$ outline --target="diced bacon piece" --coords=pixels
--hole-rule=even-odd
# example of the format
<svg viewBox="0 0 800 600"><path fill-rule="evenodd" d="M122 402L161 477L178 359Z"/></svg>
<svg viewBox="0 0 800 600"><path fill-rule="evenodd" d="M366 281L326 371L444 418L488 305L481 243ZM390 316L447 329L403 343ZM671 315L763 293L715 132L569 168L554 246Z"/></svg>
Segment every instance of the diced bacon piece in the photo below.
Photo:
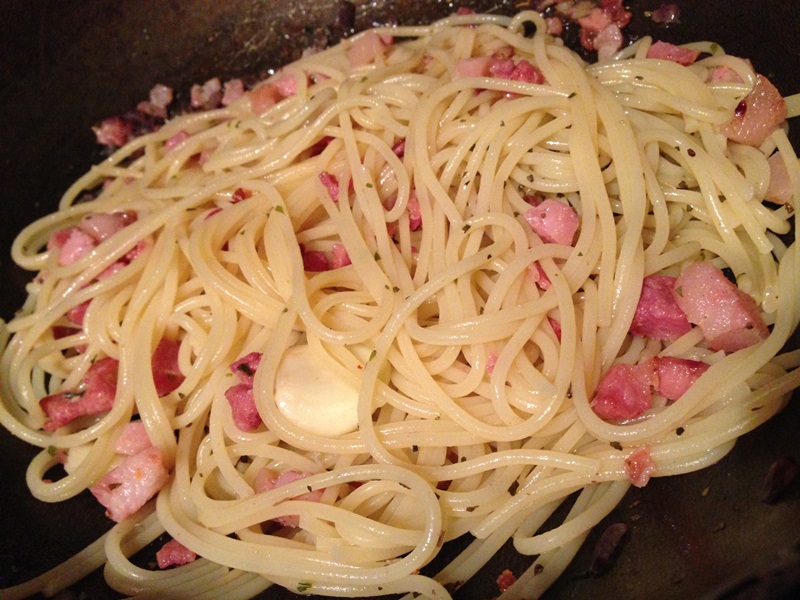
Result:
<svg viewBox="0 0 800 600"><path fill-rule="evenodd" d="M514 61L510 58L505 58L493 56L489 62L488 70L490 76L499 78L510 79L514 71L515 65Z"/></svg>
<svg viewBox="0 0 800 600"><path fill-rule="evenodd" d="M254 376L262 358L262 354L257 352L252 352L239 359L230 364L230 371L239 379L241 383L246 384L252 387L254 380Z"/></svg>
<svg viewBox="0 0 800 600"><path fill-rule="evenodd" d="M460 60L456 63L454 78L481 77L489 76L489 68L492 61L490 57L483 56L481 57L473 57Z"/></svg>
<svg viewBox="0 0 800 600"><path fill-rule="evenodd" d="M177 147L183 142L191 136L186 130L181 130L168 138L164 145L165 150L169 152L173 150Z"/></svg>
<svg viewBox="0 0 800 600"><path fill-rule="evenodd" d="M304 270L310 272L323 272L331 269L330 261L328 257L324 252L319 251L303 250L302 255Z"/></svg>
<svg viewBox="0 0 800 600"><path fill-rule="evenodd" d="M242 384L238 384L226 389L225 396L231 407L233 419L236 426L241 430L247 432L255 431L260 425L262 421L255 404L253 389L252 385Z"/></svg>
<svg viewBox="0 0 800 600"><path fill-rule="evenodd" d="M556 16L557 17L549 17L545 19L546 27L546 32L550 35L557 37L561 36L563 32L564 25L562 19Z"/></svg>
<svg viewBox="0 0 800 600"><path fill-rule="evenodd" d="M296 95L298 90L298 82L296 76L292 74L287 74L275 79L272 83L278 92L283 98L287 98Z"/></svg>
<svg viewBox="0 0 800 600"><path fill-rule="evenodd" d="M721 127L721 132L732 141L756 147L761 146L771 133L776 130L787 117L787 109L785 101L775 86L764 76L758 74L756 86L739 104L736 109L733 118Z"/></svg>
<svg viewBox="0 0 800 600"><path fill-rule="evenodd" d="M651 17L652 21L658 24L667 25L673 24L679 22L680 16L680 7L675 4L663 4L657 9L651 12Z"/></svg>
<svg viewBox="0 0 800 600"><path fill-rule="evenodd" d="M156 392L159 397L163 397L178 388L185 379L185 376L181 373L178 360L180 347L180 343L175 340L171 340L167 338L162 338L156 348L152 357L151 365Z"/></svg>
<svg viewBox="0 0 800 600"><path fill-rule="evenodd" d="M149 243L145 240L139 240L135 246L123 257L123 262L129 263L134 260L145 251Z"/></svg>
<svg viewBox="0 0 800 600"><path fill-rule="evenodd" d="M339 186L338 179L330 173L326 171L322 171L319 175L319 180L326 189L330 198L334 202L338 202L339 198Z"/></svg>
<svg viewBox="0 0 800 600"><path fill-rule="evenodd" d="M168 482L170 476L163 462L161 451L156 447L151 446L140 452L124 459L122 463L105 475L99 481L89 488L91 492L106 509L106 513L113 521L120 522L134 514Z"/></svg>
<svg viewBox="0 0 800 600"><path fill-rule="evenodd" d="M608 15L612 22L623 28L628 25L632 17L632 13L629 12L624 8L622 0L601 0L601 9Z"/></svg>
<svg viewBox="0 0 800 600"><path fill-rule="evenodd" d="M788 170L780 152L776 152L769 157L768 161L770 172L770 176L768 188L765 195L765 199L776 204L786 204L791 202L793 191L792 185Z"/></svg>
<svg viewBox="0 0 800 600"><path fill-rule="evenodd" d="M533 262L527 268L529 276L541 290L547 290L552 284L544 270L538 262Z"/></svg>
<svg viewBox="0 0 800 600"><path fill-rule="evenodd" d="M282 99L281 95L275 87L271 84L263 84L249 91L245 94L249 99L252 112L257 115L261 115Z"/></svg>
<svg viewBox="0 0 800 600"><path fill-rule="evenodd" d="M149 91L149 100L141 102L137 105L137 110L148 115L161 119L166 119L168 115L167 108L173 99L173 89L162 84L157 84Z"/></svg>
<svg viewBox="0 0 800 600"><path fill-rule="evenodd" d="M368 31L354 40L347 52L347 56L350 66L354 68L374 63L380 57L384 56L388 49L392 44L391 38L387 38L378 34L373 31Z"/></svg>
<svg viewBox="0 0 800 600"><path fill-rule="evenodd" d="M579 218L576 212L571 206L552 199L547 199L537 206L525 212L524 217L533 231L537 233L545 242L567 245L572 245L574 237L579 225Z"/></svg>
<svg viewBox="0 0 800 600"><path fill-rule="evenodd" d="M57 325L53 327L53 335L54 339L58 340L75 334L80 333L81 329L73 327L63 326Z"/></svg>
<svg viewBox="0 0 800 600"><path fill-rule="evenodd" d="M709 82L735 83L742 83L743 81L740 75L734 70L726 66L718 66L712 70L709 76Z"/></svg>
<svg viewBox="0 0 800 600"><path fill-rule="evenodd" d="M154 105L165 109L173 101L174 95L173 89L171 87L161 84L156 84L149 90L149 101Z"/></svg>
<svg viewBox="0 0 800 600"><path fill-rule="evenodd" d="M253 486L255 492L260 493L278 488L284 485L309 477L311 473L290 470L282 473L278 473L270 469L264 468L256 476ZM324 489L317 489L292 498L293 500L304 501L319 502L324 492ZM299 524L299 516L293 515L288 515L274 520L283 526L288 527L297 527Z"/></svg>
<svg viewBox="0 0 800 600"><path fill-rule="evenodd" d="M458 8L455 14L460 15L470 15L475 14L475 11L467 7L462 7Z"/></svg>
<svg viewBox="0 0 800 600"><path fill-rule="evenodd" d="M228 106L243 97L245 93L244 85L241 79L236 78L225 82L223 85L223 96L220 103L224 106Z"/></svg>
<svg viewBox="0 0 800 600"><path fill-rule="evenodd" d="M102 280L112 276L124 269L127 263L120 261L116 261L105 269L97 276L97 280Z"/></svg>
<svg viewBox="0 0 800 600"><path fill-rule="evenodd" d="M648 483L650 478L655 471L655 465L653 461L648 446L640 446L627 457L624 462L624 469L632 484L637 487L643 487Z"/></svg>
<svg viewBox="0 0 800 600"><path fill-rule="evenodd" d="M136 420L128 423L124 426L120 435L117 439L115 447L115 452L122 455L131 456L139 453L152 445L144 424L141 420Z"/></svg>
<svg viewBox="0 0 800 600"><path fill-rule="evenodd" d="M118 117L105 118L98 126L93 127L97 143L101 145L112 147L121 147L128 143L134 136L134 128L133 124Z"/></svg>
<svg viewBox="0 0 800 600"><path fill-rule="evenodd" d="M48 243L49 248L58 248L58 264L64 266L72 264L93 249L96 244L95 240L87 233L76 227L71 227L55 232L51 237Z"/></svg>
<svg viewBox="0 0 800 600"><path fill-rule="evenodd" d="M235 204L251 197L253 193L252 191L241 188L237 188L231 196L231 203Z"/></svg>
<svg viewBox="0 0 800 600"><path fill-rule="evenodd" d="M711 365L702 361L670 357L657 357L653 359L657 370L658 380L658 393L669 401L674 401L680 398Z"/></svg>
<svg viewBox="0 0 800 600"><path fill-rule="evenodd" d="M523 58L514 67L509 77L512 80L536 84L540 84L544 83L544 77L540 70Z"/></svg>
<svg viewBox="0 0 800 600"><path fill-rule="evenodd" d="M65 316L72 322L78 325L82 325L85 317L85 314L88 309L90 301L88 300L68 310Z"/></svg>
<svg viewBox="0 0 800 600"><path fill-rule="evenodd" d="M494 351L490 351L487 356L486 372L489 374L492 374L497 362L499 357L498 353Z"/></svg>
<svg viewBox="0 0 800 600"><path fill-rule="evenodd" d="M405 148L406 142L405 137L396 143L392 148L393 153L400 158L403 158L405 153Z"/></svg>
<svg viewBox="0 0 800 600"><path fill-rule="evenodd" d="M578 17L577 21L580 26L580 38L582 46L588 50L598 50L596 39L600 33L613 24L620 32L630 21L632 15L623 8L621 0L603 0L600 7L593 8L588 14ZM609 39L613 36L613 32L605 35Z"/></svg>
<svg viewBox="0 0 800 600"><path fill-rule="evenodd" d="M617 52L622 48L624 41L624 37L622 31L618 25L612 23L599 32L594 38L593 43L593 48L597 51L598 59L603 59L611 56Z"/></svg>
<svg viewBox="0 0 800 600"><path fill-rule="evenodd" d="M330 264L331 269L337 269L351 264L351 260L345 247L341 244L336 243L332 245L332 256Z"/></svg>
<svg viewBox="0 0 800 600"><path fill-rule="evenodd" d="M165 569L172 566L178 566L188 564L196 560L197 554L184 546L178 541L173 539L165 543L156 553L156 558L159 569Z"/></svg>
<svg viewBox="0 0 800 600"><path fill-rule="evenodd" d="M190 94L190 100L192 108L204 110L208 110L218 108L221 104L223 96L222 84L218 78L214 77L201 85L196 84L191 87Z"/></svg>
<svg viewBox="0 0 800 600"><path fill-rule="evenodd" d="M631 334L653 339L670 341L676 339L691 330L691 325L685 314L676 301L673 292L676 278L662 275L651 275L644 278L640 298L630 328Z"/></svg>
<svg viewBox="0 0 800 600"><path fill-rule="evenodd" d="M118 366L118 360L107 357L95 362L87 371L83 380L83 389L66 391L44 397L40 401L40 407L48 418L44 426L45 431L54 431L81 416L101 414L110 411L115 400Z"/></svg>
<svg viewBox="0 0 800 600"><path fill-rule="evenodd" d="M711 349L733 352L757 343L769 336L769 331L759 311L754 299L731 283L720 270L707 261L690 265L680 275L675 282L674 295L676 301L687 316L690 322L696 324L702 331Z"/></svg>
<svg viewBox="0 0 800 600"><path fill-rule="evenodd" d="M652 405L652 389L658 386L658 378L653 364L644 363L639 365L623 364L615 364L604 374L590 403L593 410L597 416L606 421L623 421L638 417Z"/></svg>
<svg viewBox="0 0 800 600"><path fill-rule="evenodd" d="M558 340L561 341L562 337L562 330L561 325L559 321L553 318L548 316L548 322L552 328Z"/></svg>
<svg viewBox="0 0 800 600"><path fill-rule="evenodd" d="M516 578L510 569L504 569L498 577L496 581L499 591L502 593L506 592L516 581Z"/></svg>
<svg viewBox="0 0 800 600"><path fill-rule="evenodd" d="M409 198L407 205L407 210L409 218L409 229L412 231L417 231L422 225L422 218L421 211L418 199L414 193L412 193Z"/></svg>
<svg viewBox="0 0 800 600"><path fill-rule="evenodd" d="M97 242L101 242L126 227L129 223L129 218L123 213L89 213L82 218L78 225L79 229L91 237Z"/></svg>
<svg viewBox="0 0 800 600"><path fill-rule="evenodd" d="M686 66L693 64L697 59L699 55L699 51L661 41L657 41L652 44L647 53L647 58L660 59L671 61Z"/></svg>

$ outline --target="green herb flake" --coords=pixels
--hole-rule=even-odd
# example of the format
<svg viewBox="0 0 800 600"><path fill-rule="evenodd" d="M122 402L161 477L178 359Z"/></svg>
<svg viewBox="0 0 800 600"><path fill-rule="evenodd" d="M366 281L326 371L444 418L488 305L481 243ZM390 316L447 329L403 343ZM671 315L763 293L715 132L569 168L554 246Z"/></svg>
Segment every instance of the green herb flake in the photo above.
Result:
<svg viewBox="0 0 800 600"><path fill-rule="evenodd" d="M577 94L576 92L573 92L568 95L568 99L576 98Z"/></svg>
<svg viewBox="0 0 800 600"><path fill-rule="evenodd" d="M470 224L466 224L462 226L462 232L466 233L471 227L471 225Z"/></svg>
<svg viewBox="0 0 800 600"><path fill-rule="evenodd" d="M366 182L366 187L372 189L374 187L373 184L368 182L367 184Z"/></svg>
<svg viewBox="0 0 800 600"><path fill-rule="evenodd" d="M302 582L298 582L296 589L298 593L304 593L308 591L312 587L312 583L307 581L300 581Z"/></svg>
<svg viewBox="0 0 800 600"><path fill-rule="evenodd" d="M56 455L57 450L58 449L54 446L51 445L47 447L47 452L51 457Z"/></svg>
<svg viewBox="0 0 800 600"><path fill-rule="evenodd" d="M275 211L280 213L282 214L284 213L284 209L283 206L280 205L276 205L274 209Z"/></svg>
<svg viewBox="0 0 800 600"><path fill-rule="evenodd" d="M373 256L373 257L376 262L381 260L380 254L376 251Z"/></svg>
<svg viewBox="0 0 800 600"><path fill-rule="evenodd" d="M392 291L396 293L400 291L400 288L398 286L394 286L392 289Z"/></svg>

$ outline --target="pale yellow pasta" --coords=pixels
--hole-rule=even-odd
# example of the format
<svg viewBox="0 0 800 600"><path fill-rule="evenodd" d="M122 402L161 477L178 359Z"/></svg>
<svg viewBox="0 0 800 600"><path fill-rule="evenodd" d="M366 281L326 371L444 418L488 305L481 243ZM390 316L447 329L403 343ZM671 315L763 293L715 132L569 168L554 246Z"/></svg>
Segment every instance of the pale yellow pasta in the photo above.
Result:
<svg viewBox="0 0 800 600"><path fill-rule="evenodd" d="M8 599L61 589L104 563L107 583L127 596L248 598L275 584L300 592L365 597L408 592L441 599L476 573L507 540L536 560L502 598L537 598L565 569L592 527L613 509L630 485L624 461L636 448L647 447L660 477L711 465L729 451L737 438L779 412L800 381L799 354L782 350L800 319L799 249L778 237L792 230L800 183L798 161L782 128L761 149L734 145L717 132L756 81L749 63L704 44L711 55L689 67L646 58L649 39L591 66L546 33L538 13L514 16L461 15L427 26L378 30L398 38L372 64L351 68L347 55L355 40L303 58L274 76L296 78L298 92L256 116L249 95L223 109L175 117L156 132L138 138L87 173L66 192L57 212L28 226L13 243L13 260L37 274L22 312L4 326L0 421L12 434L42 449L26 474L33 496L44 501L64 500L90 487L115 464L114 445L125 423L141 418L171 477L152 501L75 559L24 585L1 591ZM731 354L710 351L696 328L669 344L635 337L628 333L645 275L678 273L691 262L709 261L732 270L740 287L757 301L771 330L767 340ZM604 422L589 407L599 380L613 364L640 362L655 355L702 359L712 365L681 398L626 424ZM291 348L306 344L315 360L358 391L352 428L332 436L288 416L276 399L282 365ZM49 432L40 398L77 387L94 360L106 356L120 361L114 408ZM135 211L138 219L71 264L61 265L46 240L91 212ZM523 217L533 194L573 206L581 222L573 245L544 243ZM254 401L263 424L251 432L239 429L225 394L235 382L228 365L253 351L263 354L254 378ZM459 61L507 49L540 69L545 83L458 76ZM165 531L202 558L167 573L138 568L128 558ZM149 359L163 337L178 341L182 384L161 398L156 391ZM769 174L767 156L778 148L795 189L789 206L763 205ZM419 574L446 542L466 534L476 539L440 573ZM303 251L333 252L345 248L350 264L317 273L304 270ZM304 473L304 478L260 492L255 479L263 469ZM88 301L83 327L58 340L52 328L69 324L66 312ZM61 454L86 456L57 482L46 478ZM543 533L540 526L574 493L577 498L563 524ZM733 68L742 84L709 83L711 68ZM140 254L109 276L99 276L136 247ZM339 180L338 201L319 179L324 171ZM278 527L272 520L299 515L298 527ZM411 231L415 202L419 205L422 227ZM311 490L323 490L317 502L301 498ZM537 285L538 264L551 286ZM533 37L522 34L526 22L536 25Z"/></svg>

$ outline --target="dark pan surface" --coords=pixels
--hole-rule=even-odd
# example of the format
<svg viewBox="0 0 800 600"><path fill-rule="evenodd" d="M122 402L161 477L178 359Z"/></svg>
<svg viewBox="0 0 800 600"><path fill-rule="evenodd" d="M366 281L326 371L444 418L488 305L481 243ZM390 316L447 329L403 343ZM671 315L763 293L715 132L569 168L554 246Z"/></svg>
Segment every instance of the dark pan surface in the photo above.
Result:
<svg viewBox="0 0 800 600"><path fill-rule="evenodd" d="M90 126L100 119L132 108L159 81L185 92L191 84L216 76L255 75L294 59L304 47L325 39L334 42L346 31L336 20L341 4L336 0L263 1L253 0L187 0L153 3L130 0L7 0L0 7L0 263L3 279L0 314L7 319L23 300L24 285L31 276L11 266L8 249L16 232L35 218L53 210L62 191L97 159ZM773 460L788 456L800 457L800 401L796 398L780 416L742 439L728 457L710 469L685 476L653 480L644 490L633 490L604 524L622 521L630 526L630 536L612 570L599 578L585 577L596 532L546 598L597 598L638 599L799 597L800 486L793 485L776 504L763 503L764 479ZM89 493L53 507L31 499L23 475L34 451L2 430L0 440L0 587L20 582L55 565L99 536L110 524ZM682 8L681 23L667 27L655 26L644 13L661 5L660 0L629 1L635 17L630 31L674 42L712 39L732 54L750 57L759 71L769 76L784 94L800 93L800 38L797 34L797 9L794 0L672 0ZM527 2L505 0L462 2L358 0L355 29L386 22L414 23L444 16L461 5L510 13ZM456 597L477 600L497 596L496 577L505 567L519 572L525 561L508 548ZM63 598L117 598L96 575ZM290 594L272 589L264 598L289 598ZM795 123L794 143L800 146L800 123Z"/></svg>

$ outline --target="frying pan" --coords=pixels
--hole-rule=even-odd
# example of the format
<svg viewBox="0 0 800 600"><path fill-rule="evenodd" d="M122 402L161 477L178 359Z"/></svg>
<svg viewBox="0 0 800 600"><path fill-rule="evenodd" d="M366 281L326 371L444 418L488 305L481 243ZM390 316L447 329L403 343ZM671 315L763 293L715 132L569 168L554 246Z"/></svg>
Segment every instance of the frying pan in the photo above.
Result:
<svg viewBox="0 0 800 600"><path fill-rule="evenodd" d="M459 6L511 14L531 3L511 0L450 2L393 0L355 1L355 21L343 17L341 0L297 0L290 2L247 0L176 0L156 3L133 0L5 0L0 7L0 263L3 278L0 315L8 319L23 300L24 287L31 275L13 267L8 256L12 238L25 224L53 210L65 188L99 158L90 127L103 117L124 113L146 97L151 85L159 81L185 93L191 84L211 78L263 74L299 56L303 47L335 42L342 36L378 23L423 23L447 15ZM788 456L800 457L800 398L795 398L778 417L741 439L732 452L712 468L688 475L651 480L645 489L633 489L612 514L596 528L566 573L547 593L545 598L787 598L800 596L800 486L790 486L776 503L764 503L765 477L772 462ZM717 41L731 54L750 57L758 71L768 76L785 95L800 92L800 38L797 34L797 11L793 0L671 0L681 8L680 22L667 26L654 24L645 12L660 7L661 0L629 1L634 18L628 32L634 37L648 34L675 43L705 39ZM111 525L89 493L55 506L33 501L24 483L24 471L35 451L2 430L0 446L0 587L20 582L51 567L87 545ZM623 521L630 527L628 538L611 569L601 576L587 576L592 549L605 525ZM506 567L519 574L527 560L507 547L456 596L463 599L491 598L497 594L496 576ZM97 573L64 594L63 598L118 598ZM291 598L290 592L270 589L264 598ZM444 558L455 555L462 542L457 541L443 549ZM792 136L796 147L800 147L800 122Z"/></svg>

